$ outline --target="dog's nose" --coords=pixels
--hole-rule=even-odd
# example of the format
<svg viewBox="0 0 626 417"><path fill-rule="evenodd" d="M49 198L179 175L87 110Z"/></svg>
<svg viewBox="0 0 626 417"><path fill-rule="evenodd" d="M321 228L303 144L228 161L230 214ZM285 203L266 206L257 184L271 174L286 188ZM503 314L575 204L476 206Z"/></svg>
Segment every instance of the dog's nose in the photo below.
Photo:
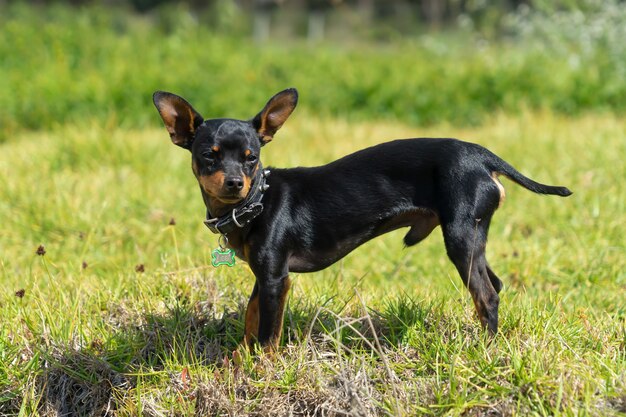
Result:
<svg viewBox="0 0 626 417"><path fill-rule="evenodd" d="M240 177L230 177L225 180L225 186L226 190L230 192L243 190L242 189L244 185L243 179Z"/></svg>

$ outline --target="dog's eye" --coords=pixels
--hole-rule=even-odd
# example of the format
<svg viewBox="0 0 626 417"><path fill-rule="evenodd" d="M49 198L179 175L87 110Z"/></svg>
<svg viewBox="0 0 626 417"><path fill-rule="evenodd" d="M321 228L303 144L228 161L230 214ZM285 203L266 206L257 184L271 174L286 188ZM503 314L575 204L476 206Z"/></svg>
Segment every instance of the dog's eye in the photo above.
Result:
<svg viewBox="0 0 626 417"><path fill-rule="evenodd" d="M201 156L204 163L206 167L211 167L215 165L216 159L216 155L212 152L206 152L208 153L203 153Z"/></svg>
<svg viewBox="0 0 626 417"><path fill-rule="evenodd" d="M248 155L246 159L248 163L249 162L255 162L257 161L257 157L255 155L251 154L249 155Z"/></svg>

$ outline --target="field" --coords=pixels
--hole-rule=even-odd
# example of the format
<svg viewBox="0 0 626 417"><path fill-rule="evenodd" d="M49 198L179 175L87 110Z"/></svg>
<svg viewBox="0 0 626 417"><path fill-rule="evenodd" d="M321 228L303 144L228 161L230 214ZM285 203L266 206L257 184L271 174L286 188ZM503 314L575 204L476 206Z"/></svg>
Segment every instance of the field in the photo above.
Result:
<svg viewBox="0 0 626 417"><path fill-rule="evenodd" d="M319 164L362 147L393 137L450 135L485 144L535 179L569 186L576 193L568 199L538 196L507 182L507 201L495 216L487 256L506 284L501 303L501 333L489 344L475 320L472 303L446 256L438 233L410 251L401 247L401 230L374 240L322 273L296 275L286 316L284 347L274 358L232 355L242 337L242 310L254 278L242 262L232 269L207 267L209 254L217 240L202 226L203 210L186 152L171 145L164 129L129 130L100 125L64 126L46 133L25 133L4 144L0 153L1 217L6 221L2 236L2 332L0 336L0 406L5 414L86 413L114 409L123 414L164 415L198 413L273 415L324 410L327 415L359 414L490 415L618 415L626 408L626 284L623 230L626 225L623 188L626 135L622 121L612 116L568 119L546 113L493 117L481 127L460 129L444 125L423 129L387 123L350 123L297 113L264 151L265 164L280 166Z"/></svg>
<svg viewBox="0 0 626 417"><path fill-rule="evenodd" d="M569 20L552 19L535 23L545 35L537 40L487 41L472 33L429 34L388 44L330 42L315 46L289 39L260 44L212 31L209 24L196 21L189 13L171 11L149 18L103 8L68 9L60 6L34 9L23 4L12 3L0 8L0 57L0 90L8 92L0 96L0 142L22 129L46 129L67 123L83 123L86 119L132 128L155 126L147 98L158 88L178 91L207 114L249 116L252 107L267 99L267 95L294 85L306 98L300 105L318 115L355 120L402 120L415 125L449 122L467 125L479 125L487 114L501 110L514 115L522 109L548 109L560 114L575 115L588 112L626 112L626 43L621 41L626 37L626 8L615 7L616 12L580 23L576 14ZM560 32L571 27L574 34Z"/></svg>
<svg viewBox="0 0 626 417"><path fill-rule="evenodd" d="M262 46L215 34L191 21L171 28L174 19L156 22L100 9L32 8L13 3L0 6L0 88L9 94L0 94L0 283L0 415L41 416L90 415L245 415L618 416L626 414L626 138L623 61L601 48L577 55L579 65L571 65L570 57L537 49L529 44L481 44L481 54L452 36L426 37L392 46L352 45L304 45L295 41ZM569 198L536 195L503 179L508 197L493 219L487 256L506 286L501 294L500 333L491 340L480 330L470 296L447 258L439 229L415 248L403 249L401 230L368 243L322 273L294 275L280 351L271 356L238 349L243 335L243 312L254 278L243 261L232 268L212 268L208 259L218 240L203 226L204 210L187 152L172 145L151 102L151 91L164 88L185 95L205 117L252 117L278 89L299 87L301 104L271 144L263 148L263 164L280 167L321 164L375 143L402 137L455 137L485 145L536 181L569 187L575 193Z"/></svg>

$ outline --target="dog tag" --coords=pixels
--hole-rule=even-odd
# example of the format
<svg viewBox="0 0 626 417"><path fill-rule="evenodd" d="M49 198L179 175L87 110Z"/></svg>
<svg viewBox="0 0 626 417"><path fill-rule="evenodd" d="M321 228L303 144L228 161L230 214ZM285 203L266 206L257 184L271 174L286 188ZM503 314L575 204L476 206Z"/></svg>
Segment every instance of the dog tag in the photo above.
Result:
<svg viewBox="0 0 626 417"><path fill-rule="evenodd" d="M234 266L235 262L235 253L232 249L226 248L217 248L212 251L212 265L215 267L220 267L218 266L226 265L230 267Z"/></svg>
<svg viewBox="0 0 626 417"><path fill-rule="evenodd" d="M235 252L231 249L225 246L228 244L228 239L225 235L221 235L218 239L218 245L220 246L212 251L212 265L215 267L226 265L230 267L234 266L235 262Z"/></svg>

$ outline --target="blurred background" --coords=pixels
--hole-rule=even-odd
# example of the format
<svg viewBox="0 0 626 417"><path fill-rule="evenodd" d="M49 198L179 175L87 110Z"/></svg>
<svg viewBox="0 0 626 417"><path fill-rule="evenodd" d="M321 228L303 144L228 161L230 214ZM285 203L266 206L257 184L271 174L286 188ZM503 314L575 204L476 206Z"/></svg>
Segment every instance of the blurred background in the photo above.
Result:
<svg viewBox="0 0 626 417"><path fill-rule="evenodd" d="M615 0L200 0L0 1L0 319L0 415L147 415L240 414L272 415L278 402L293 414L312 398L308 410L322 410L342 395L348 414L402 415L388 399L406 401L406 415L582 415L623 416L626 399L626 183L626 2ZM451 136L485 145L535 181L568 186L575 194L566 200L538 196L506 182L507 199L490 228L489 260L503 280L501 336L483 344L472 301L445 255L441 233L435 232L413 252L402 249L402 229L370 242L328 269L311 276L295 274L285 324L286 359L259 367L247 357L242 368L228 366L228 358L241 340L252 276L244 262L223 270L210 267L210 254L218 239L202 225L205 212L187 152L172 146L151 98L155 90L171 91L185 97L206 118L252 118L274 93L293 86L301 93L298 108L263 155L264 166L318 165L378 142L400 137ZM360 344L362 334L370 335L370 311L397 378L387 378L377 352ZM216 395L224 408L209 408ZM360 374L366 382L346 386ZM366 405L356 409L356 392Z"/></svg>
<svg viewBox="0 0 626 417"><path fill-rule="evenodd" d="M460 125L475 125L494 112L516 113L523 109L548 110L573 116L585 112L624 112L626 105L626 2L615 0L283 0L194 0L184 3L166 0L42 1L4 1L0 3L0 140L6 140L19 129L46 129L63 124L94 121L136 128L160 124L151 106L151 93L158 88L186 96L206 117L229 116L247 118L274 92L294 85L301 93L300 108L315 114L361 120L383 119L423 125L444 122Z"/></svg>

